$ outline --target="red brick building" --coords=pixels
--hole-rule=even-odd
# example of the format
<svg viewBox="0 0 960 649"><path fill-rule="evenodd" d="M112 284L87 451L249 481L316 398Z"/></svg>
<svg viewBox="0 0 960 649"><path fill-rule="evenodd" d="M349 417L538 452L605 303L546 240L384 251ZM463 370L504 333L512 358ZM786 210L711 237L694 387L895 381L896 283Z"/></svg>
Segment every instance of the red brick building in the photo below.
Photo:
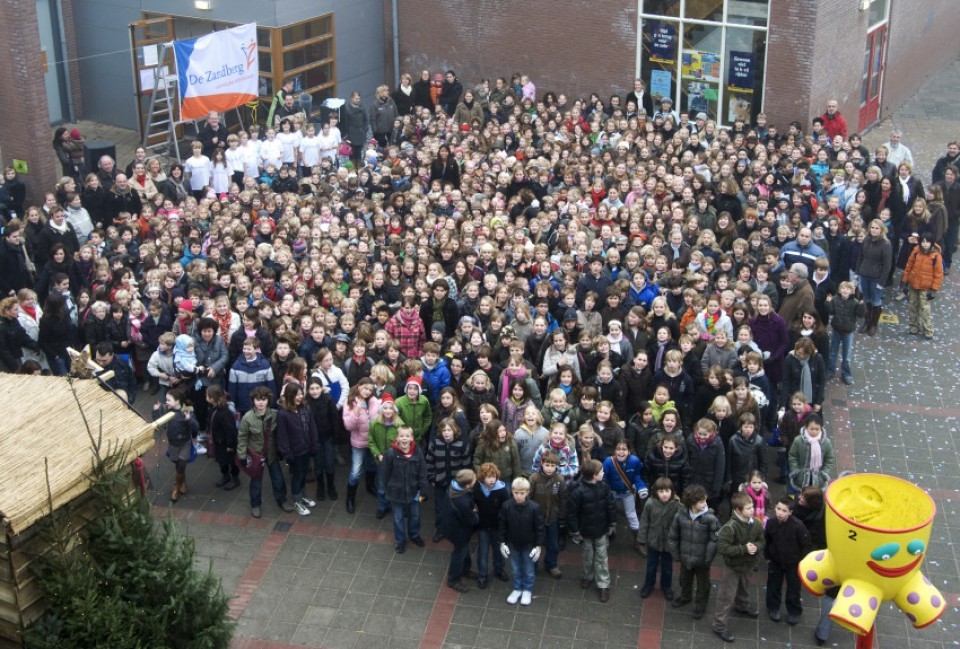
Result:
<svg viewBox="0 0 960 649"><path fill-rule="evenodd" d="M763 109L773 124L783 125L795 119L808 126L810 118L821 113L828 98L836 98L851 130L864 130L907 100L932 74L960 56L960 13L954 0L613 0L593 5L571 0L532 0L523 3L488 0L404 0L398 14L399 68L416 76L421 69L439 70L454 69L465 85L518 72L529 74L540 92L549 90L575 97L597 92L607 101L610 95L630 92L635 75L643 79L653 96L669 95L679 109L705 113L720 124L730 124L736 114L752 117ZM389 4L385 21L390 32Z"/></svg>

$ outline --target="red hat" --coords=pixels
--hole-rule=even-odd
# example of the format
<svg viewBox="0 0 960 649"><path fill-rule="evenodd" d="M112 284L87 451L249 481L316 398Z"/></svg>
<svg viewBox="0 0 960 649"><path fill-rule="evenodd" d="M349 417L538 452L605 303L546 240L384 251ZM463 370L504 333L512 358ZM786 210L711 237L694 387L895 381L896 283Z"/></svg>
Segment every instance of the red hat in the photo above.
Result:
<svg viewBox="0 0 960 649"><path fill-rule="evenodd" d="M82 136L81 135L79 130L75 128L70 131L70 136L72 140L76 141L80 140Z"/></svg>
<svg viewBox="0 0 960 649"><path fill-rule="evenodd" d="M469 124L462 124L460 128L461 132L469 132L471 128Z"/></svg>
<svg viewBox="0 0 960 649"><path fill-rule="evenodd" d="M385 392L381 398L381 408L385 404L389 402L395 404L395 400L393 396L389 393Z"/></svg>
<svg viewBox="0 0 960 649"><path fill-rule="evenodd" d="M415 376L411 376L407 381L405 385L405 390L411 385L415 385L417 388L419 393L422 393L422 379Z"/></svg>

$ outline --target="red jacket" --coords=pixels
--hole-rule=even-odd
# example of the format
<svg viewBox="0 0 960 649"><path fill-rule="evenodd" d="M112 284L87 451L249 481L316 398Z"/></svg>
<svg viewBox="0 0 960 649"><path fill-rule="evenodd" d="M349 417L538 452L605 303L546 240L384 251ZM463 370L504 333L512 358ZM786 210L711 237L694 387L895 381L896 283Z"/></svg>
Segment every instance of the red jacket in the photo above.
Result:
<svg viewBox="0 0 960 649"><path fill-rule="evenodd" d="M940 291L943 279L943 265L939 247L935 245L929 253L924 253L918 244L911 253L902 278L914 290Z"/></svg>
<svg viewBox="0 0 960 649"><path fill-rule="evenodd" d="M831 140L837 135L841 135L845 140L847 137L847 124L845 119L838 110L832 118L826 112L820 116L823 122L824 128Z"/></svg>

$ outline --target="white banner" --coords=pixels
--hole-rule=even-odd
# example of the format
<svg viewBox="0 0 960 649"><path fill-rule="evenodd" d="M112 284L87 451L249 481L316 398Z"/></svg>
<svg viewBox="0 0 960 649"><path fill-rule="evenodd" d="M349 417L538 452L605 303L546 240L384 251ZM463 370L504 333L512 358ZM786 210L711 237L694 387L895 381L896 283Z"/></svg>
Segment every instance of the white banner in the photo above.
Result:
<svg viewBox="0 0 960 649"><path fill-rule="evenodd" d="M226 111L258 98L258 61L256 25L251 23L184 41L175 41L174 46L181 104L181 120L204 118L210 111Z"/></svg>

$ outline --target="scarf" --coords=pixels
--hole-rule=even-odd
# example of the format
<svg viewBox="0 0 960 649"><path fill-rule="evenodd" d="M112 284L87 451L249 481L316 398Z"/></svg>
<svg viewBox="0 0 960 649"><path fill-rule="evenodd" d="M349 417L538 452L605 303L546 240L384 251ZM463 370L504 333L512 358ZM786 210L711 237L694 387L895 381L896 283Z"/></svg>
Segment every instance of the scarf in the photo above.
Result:
<svg viewBox="0 0 960 649"><path fill-rule="evenodd" d="M711 314L705 311L705 318L704 318L706 329L709 334L713 335L715 331L715 328L720 318L721 311L719 309L716 314L711 315Z"/></svg>
<svg viewBox="0 0 960 649"><path fill-rule="evenodd" d="M767 491L766 489L766 485L762 486L759 491L754 491L753 487L748 484L745 491L754 503L754 513L756 518L761 519L765 518L765 504Z"/></svg>
<svg viewBox="0 0 960 649"><path fill-rule="evenodd" d="M658 342L658 349L653 370L654 372L659 371L662 367L663 358L667 342Z"/></svg>
<svg viewBox="0 0 960 649"><path fill-rule="evenodd" d="M819 474L823 464L821 441L823 433L816 438L811 438L804 427L801 431L801 436L808 444L810 448L809 471L814 475Z"/></svg>
<svg viewBox="0 0 960 649"><path fill-rule="evenodd" d="M415 451L415 441L411 439L409 451L405 452L399 447L396 441L392 442L392 448L400 455L407 458L411 457Z"/></svg>
<svg viewBox="0 0 960 649"><path fill-rule="evenodd" d="M232 316L232 312L228 311L225 315L221 315L215 309L212 314L212 317L218 325L221 338L223 338L224 342L229 343L229 329Z"/></svg>
<svg viewBox="0 0 960 649"><path fill-rule="evenodd" d="M809 364L809 359L798 359L801 366L801 372L799 388L806 398L808 402L813 402L812 379Z"/></svg>
<svg viewBox="0 0 960 649"><path fill-rule="evenodd" d="M28 307L24 305L20 305L20 310L27 314L32 320L37 320L36 313L36 305L32 306L33 307Z"/></svg>
<svg viewBox="0 0 960 649"><path fill-rule="evenodd" d="M68 222L65 219L62 224L58 225L52 218L48 221L50 228L62 235L68 232L69 226Z"/></svg>

